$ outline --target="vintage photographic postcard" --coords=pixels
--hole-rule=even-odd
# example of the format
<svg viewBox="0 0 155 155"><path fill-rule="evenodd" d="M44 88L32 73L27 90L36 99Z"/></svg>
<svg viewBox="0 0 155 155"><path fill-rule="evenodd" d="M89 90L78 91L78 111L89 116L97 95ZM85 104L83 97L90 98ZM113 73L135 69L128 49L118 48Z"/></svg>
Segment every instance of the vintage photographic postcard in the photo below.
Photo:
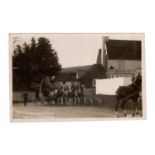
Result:
<svg viewBox="0 0 155 155"><path fill-rule="evenodd" d="M19 34L13 33L9 35L10 52L10 91L11 113L11 121L51 121L84 120L109 120L132 119L142 119L146 118L145 81L145 62L144 33L37 33L17 33Z"/></svg>

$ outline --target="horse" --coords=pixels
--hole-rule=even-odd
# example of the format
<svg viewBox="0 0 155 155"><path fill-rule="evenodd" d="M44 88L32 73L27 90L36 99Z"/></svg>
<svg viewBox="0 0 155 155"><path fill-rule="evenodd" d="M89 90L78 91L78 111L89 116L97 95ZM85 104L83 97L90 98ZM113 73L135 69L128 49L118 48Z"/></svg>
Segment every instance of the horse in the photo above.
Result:
<svg viewBox="0 0 155 155"><path fill-rule="evenodd" d="M126 104L130 102L127 101L132 101L133 103L133 111L132 116L134 117L137 113L138 115L137 111L138 107L138 101L140 100L141 86L142 81L141 78L137 78L134 83L131 84L127 86L120 86L116 91L116 102L117 100L115 107L116 116L119 117L118 115L118 111L119 107L120 106L123 111L125 118L127 115L126 108Z"/></svg>

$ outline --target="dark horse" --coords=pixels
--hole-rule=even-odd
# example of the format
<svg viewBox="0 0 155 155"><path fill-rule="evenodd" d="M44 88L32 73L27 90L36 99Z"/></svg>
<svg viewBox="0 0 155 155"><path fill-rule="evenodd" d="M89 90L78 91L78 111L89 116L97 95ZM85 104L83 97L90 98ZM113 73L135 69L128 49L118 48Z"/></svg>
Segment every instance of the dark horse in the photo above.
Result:
<svg viewBox="0 0 155 155"><path fill-rule="evenodd" d="M137 112L138 104L138 100L140 100L141 85L142 81L141 76L138 76L136 80L131 84L127 86L121 86L117 89L116 94L116 98L117 102L115 108L116 114L118 118L118 110L119 106L120 106L124 113L124 117L125 116L127 115L126 110L126 105L129 100L132 100L133 104L133 112L132 116L135 116Z"/></svg>

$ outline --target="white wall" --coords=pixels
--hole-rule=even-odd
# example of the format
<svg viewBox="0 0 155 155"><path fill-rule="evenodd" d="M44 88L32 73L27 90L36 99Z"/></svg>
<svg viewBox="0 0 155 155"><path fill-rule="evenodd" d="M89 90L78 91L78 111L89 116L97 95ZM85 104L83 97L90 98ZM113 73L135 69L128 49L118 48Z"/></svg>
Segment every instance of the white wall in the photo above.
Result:
<svg viewBox="0 0 155 155"><path fill-rule="evenodd" d="M23 94L26 92L22 91L16 91L14 92L13 93L13 102L24 102ZM30 102L34 100L35 96L34 92L30 91L26 93L28 93L28 101Z"/></svg>
<svg viewBox="0 0 155 155"><path fill-rule="evenodd" d="M112 95L115 95L115 93L119 86L126 86L130 84L131 84L131 78L129 77L118 77L120 78L105 79L97 79L96 82L96 94Z"/></svg>

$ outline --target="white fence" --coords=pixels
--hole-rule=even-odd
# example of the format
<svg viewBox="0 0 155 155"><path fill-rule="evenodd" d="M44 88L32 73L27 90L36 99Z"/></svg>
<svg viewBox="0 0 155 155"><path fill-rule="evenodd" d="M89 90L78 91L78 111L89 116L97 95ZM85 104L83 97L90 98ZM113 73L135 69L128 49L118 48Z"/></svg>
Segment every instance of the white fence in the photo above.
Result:
<svg viewBox="0 0 155 155"><path fill-rule="evenodd" d="M115 93L119 86L126 86L130 84L131 84L131 77L117 77L119 78L104 79L96 79L96 94L112 95L115 95Z"/></svg>

